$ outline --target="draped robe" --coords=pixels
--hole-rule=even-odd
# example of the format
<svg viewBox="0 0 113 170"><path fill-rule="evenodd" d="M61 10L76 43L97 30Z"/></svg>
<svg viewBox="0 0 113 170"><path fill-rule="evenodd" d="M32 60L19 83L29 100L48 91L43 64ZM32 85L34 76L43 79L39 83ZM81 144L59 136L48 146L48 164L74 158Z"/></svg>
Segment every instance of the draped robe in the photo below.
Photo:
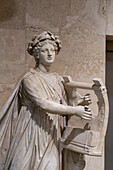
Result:
<svg viewBox="0 0 113 170"><path fill-rule="evenodd" d="M61 134L60 133L61 129L60 128L61 120L64 120L57 114L51 114L47 112L40 107L42 103L46 100L54 101L54 102L62 104L67 105L67 101L65 92L60 76L55 73L45 73L39 70L32 70L22 77L17 84L12 94L3 108L0 114L0 158L1 162L0 169L11 170L59 170L60 168L60 156L59 143Z"/></svg>

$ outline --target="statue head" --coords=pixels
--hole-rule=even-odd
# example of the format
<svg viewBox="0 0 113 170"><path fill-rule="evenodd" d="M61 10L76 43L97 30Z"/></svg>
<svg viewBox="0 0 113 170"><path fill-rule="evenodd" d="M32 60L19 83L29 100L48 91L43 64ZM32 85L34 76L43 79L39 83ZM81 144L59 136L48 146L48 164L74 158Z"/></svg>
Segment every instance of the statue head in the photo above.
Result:
<svg viewBox="0 0 113 170"><path fill-rule="evenodd" d="M44 32L37 36L38 35L33 35L35 36L31 39L33 40L28 43L28 47L27 50L30 55L34 56L35 59L37 64L39 63L39 61L40 59L43 63L44 61L43 62L44 57L44 53L45 55L47 51L49 57L50 57L48 61L49 63L53 62L54 58L55 58L54 56L59 53L59 52L61 48L61 42L58 36L54 36L51 32L47 31L44 31ZM51 56L53 56L53 60L51 60Z"/></svg>

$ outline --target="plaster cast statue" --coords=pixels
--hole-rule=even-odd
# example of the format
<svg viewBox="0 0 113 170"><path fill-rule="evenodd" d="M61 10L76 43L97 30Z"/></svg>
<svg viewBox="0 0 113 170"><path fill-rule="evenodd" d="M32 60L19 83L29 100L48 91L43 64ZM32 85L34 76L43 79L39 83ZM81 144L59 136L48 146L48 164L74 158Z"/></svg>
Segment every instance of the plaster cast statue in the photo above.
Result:
<svg viewBox="0 0 113 170"><path fill-rule="evenodd" d="M78 152L80 160L78 163L77 167L79 167L80 162L86 152L81 151L71 148L71 144L67 146L67 143L65 143L66 138L65 132L68 133L63 129L66 129L66 117L76 116L81 119L89 122L92 118L92 113L89 107L91 100L88 93L74 104L74 100L68 87L70 85L71 89L77 87L76 82L73 86L73 82L71 84L67 84L70 81L68 77L63 78L56 73L50 73L50 69L55 59L55 55L58 54L61 48L61 42L57 36L55 36L50 32L45 31L41 34L37 36L34 36L31 42L29 42L27 50L30 55L33 55L36 62L36 66L23 76L22 76L17 84L14 89L10 97L0 113L0 151L1 169L8 170L61 170L62 166L61 161L63 147L72 150L72 157L74 157L73 162L74 162L75 157L73 156L74 152ZM64 134L61 138L61 131ZM76 169L76 160L75 163L75 168L72 170ZM85 165L81 166L84 168Z"/></svg>

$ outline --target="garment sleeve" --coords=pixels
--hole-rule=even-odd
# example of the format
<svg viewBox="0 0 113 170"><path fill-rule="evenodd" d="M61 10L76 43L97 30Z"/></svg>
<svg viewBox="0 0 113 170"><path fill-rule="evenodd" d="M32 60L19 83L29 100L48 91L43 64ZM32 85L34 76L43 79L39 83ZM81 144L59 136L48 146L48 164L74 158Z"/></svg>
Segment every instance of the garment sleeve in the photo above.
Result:
<svg viewBox="0 0 113 170"><path fill-rule="evenodd" d="M36 81L36 79L32 77L27 77L29 78L24 78L22 82L22 93L24 94L25 98L26 98L34 103L35 105L40 106L47 98L47 96L44 96L44 92L43 94L42 89L40 81L37 79Z"/></svg>

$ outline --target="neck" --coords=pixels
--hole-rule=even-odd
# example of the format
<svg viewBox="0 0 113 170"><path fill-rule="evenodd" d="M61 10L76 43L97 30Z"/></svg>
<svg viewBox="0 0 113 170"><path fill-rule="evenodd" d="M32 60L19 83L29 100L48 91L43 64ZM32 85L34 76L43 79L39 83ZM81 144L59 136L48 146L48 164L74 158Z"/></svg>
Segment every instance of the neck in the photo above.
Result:
<svg viewBox="0 0 113 170"><path fill-rule="evenodd" d="M35 69L37 69L37 68L42 71L45 72L49 72L50 70L50 66L45 66L41 64L37 65L39 66L36 65Z"/></svg>

